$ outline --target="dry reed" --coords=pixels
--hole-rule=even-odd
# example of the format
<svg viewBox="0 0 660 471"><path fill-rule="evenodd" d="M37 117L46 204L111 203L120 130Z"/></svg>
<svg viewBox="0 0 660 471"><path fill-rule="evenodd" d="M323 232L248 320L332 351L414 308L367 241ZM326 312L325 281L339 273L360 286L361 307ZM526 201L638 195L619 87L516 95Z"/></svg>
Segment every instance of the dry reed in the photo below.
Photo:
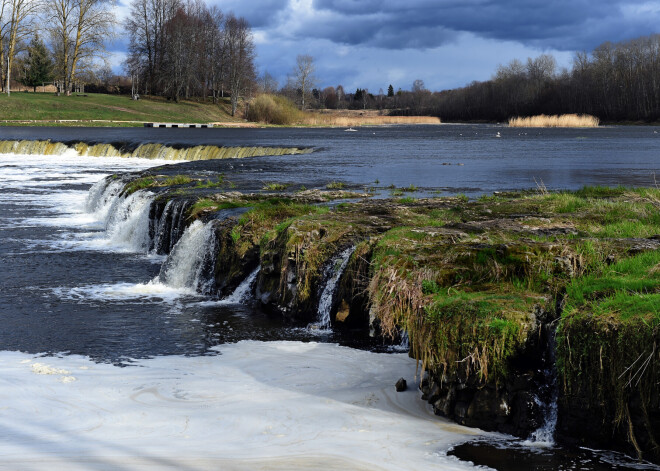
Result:
<svg viewBox="0 0 660 471"><path fill-rule="evenodd" d="M588 115L567 114L563 115L540 115L528 117L520 117L510 118L508 123L509 127L597 127L599 124L599 119L593 116Z"/></svg>
<svg viewBox="0 0 660 471"><path fill-rule="evenodd" d="M301 124L323 126L333 126L346 127L368 125L416 124L440 124L441 120L437 117L427 116L382 116L378 115L352 116L335 116L331 114L306 113Z"/></svg>

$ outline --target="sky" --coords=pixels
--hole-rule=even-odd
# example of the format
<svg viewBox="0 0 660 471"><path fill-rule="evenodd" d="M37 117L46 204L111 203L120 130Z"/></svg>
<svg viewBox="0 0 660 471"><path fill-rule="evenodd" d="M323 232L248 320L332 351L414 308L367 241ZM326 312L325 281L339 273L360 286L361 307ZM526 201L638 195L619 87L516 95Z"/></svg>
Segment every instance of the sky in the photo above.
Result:
<svg viewBox="0 0 660 471"><path fill-rule="evenodd" d="M322 88L341 84L348 92L363 87L375 94L392 84L395 89L409 90L415 80L421 79L429 90L451 89L491 78L498 65L547 53L552 54L560 67L570 68L575 52L589 51L606 41L616 42L660 32L660 1L612 0L450 0L206 0L226 12L233 11L236 15L245 17L252 26L257 54L256 63L259 73L267 72L276 78L281 86L285 84L299 54L311 55L314 59L318 84ZM125 56L125 44L118 40L111 48L115 71ZM121 0L118 15L124 15L131 0Z"/></svg>

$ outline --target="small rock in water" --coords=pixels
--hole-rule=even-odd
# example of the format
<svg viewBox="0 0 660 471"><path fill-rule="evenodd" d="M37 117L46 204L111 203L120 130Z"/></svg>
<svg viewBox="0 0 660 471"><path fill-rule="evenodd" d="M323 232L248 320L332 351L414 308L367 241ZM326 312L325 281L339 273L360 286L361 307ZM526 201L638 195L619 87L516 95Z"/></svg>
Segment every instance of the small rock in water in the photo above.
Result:
<svg viewBox="0 0 660 471"><path fill-rule="evenodd" d="M403 378L401 378L396 382L395 387L396 391L398 392L402 392L406 390L407 390L407 383L405 379Z"/></svg>

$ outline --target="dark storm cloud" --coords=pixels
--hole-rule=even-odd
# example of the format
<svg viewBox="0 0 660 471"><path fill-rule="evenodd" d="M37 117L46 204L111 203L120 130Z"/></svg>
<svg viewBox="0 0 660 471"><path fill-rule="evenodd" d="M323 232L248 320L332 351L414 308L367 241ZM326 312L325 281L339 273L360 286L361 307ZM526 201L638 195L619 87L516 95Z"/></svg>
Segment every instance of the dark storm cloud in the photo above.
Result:
<svg viewBox="0 0 660 471"><path fill-rule="evenodd" d="M588 49L603 41L623 39L631 34L642 35L655 32L660 15L656 9L624 15L624 10L654 3L641 1L590 0L560 1L535 0L521 1L468 0L464 1L396 0L313 0L314 9L320 12L318 20L313 19L300 28L298 35L321 38L352 45L367 45L394 49L436 47L444 44L460 32L468 32L484 38L518 41L529 45L567 50Z"/></svg>

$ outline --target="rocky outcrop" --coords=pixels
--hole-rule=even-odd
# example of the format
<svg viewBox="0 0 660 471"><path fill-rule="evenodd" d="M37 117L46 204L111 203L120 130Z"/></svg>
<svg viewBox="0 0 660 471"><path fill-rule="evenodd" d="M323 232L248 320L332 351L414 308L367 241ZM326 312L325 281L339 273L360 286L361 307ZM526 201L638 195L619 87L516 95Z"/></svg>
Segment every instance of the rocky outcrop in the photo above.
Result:
<svg viewBox="0 0 660 471"><path fill-rule="evenodd" d="M323 202L342 196L319 192L288 194L248 194L205 191L201 199L181 191L169 198L166 189L154 204L152 219L169 235L156 237L155 249L169 251L182 227L196 219L212 222L215 233L215 286L219 295L227 295L260 265L254 289L254 301L294 322L316 323L322 297L332 328L367 333L398 343L404 331L410 340L410 355L419 360L422 393L435 412L465 425L527 437L544 423L546 404L558 396L559 414L556 438L586 446L620 449L660 463L657 432L660 428L660 314L660 273L658 192L637 190L626 193L594 189L576 193L490 197L471 202L461 198L360 201L328 208ZM329 295L323 291L331 278L337 287ZM342 253L351 253L339 271L337 264ZM162 186L145 179L144 184Z"/></svg>

